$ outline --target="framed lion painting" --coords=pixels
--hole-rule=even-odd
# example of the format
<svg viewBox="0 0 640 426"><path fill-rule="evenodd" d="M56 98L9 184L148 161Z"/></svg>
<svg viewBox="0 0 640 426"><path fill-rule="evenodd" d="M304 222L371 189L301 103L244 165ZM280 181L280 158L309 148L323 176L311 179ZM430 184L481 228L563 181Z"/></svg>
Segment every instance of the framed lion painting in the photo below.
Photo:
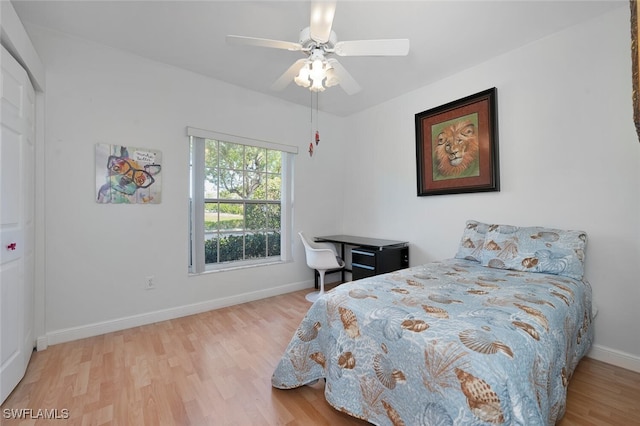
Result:
<svg viewBox="0 0 640 426"><path fill-rule="evenodd" d="M415 114L417 175L417 196L480 192L499 191L498 137L497 106L497 88L491 89Z"/></svg>

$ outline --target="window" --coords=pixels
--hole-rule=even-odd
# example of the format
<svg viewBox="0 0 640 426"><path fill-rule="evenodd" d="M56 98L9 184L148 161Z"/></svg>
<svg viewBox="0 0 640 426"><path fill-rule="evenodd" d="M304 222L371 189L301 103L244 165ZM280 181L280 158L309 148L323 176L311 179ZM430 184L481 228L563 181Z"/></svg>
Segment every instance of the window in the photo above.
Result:
<svg viewBox="0 0 640 426"><path fill-rule="evenodd" d="M196 129L188 128L191 149L190 198L190 272L195 273L289 260L291 240L291 183L293 156L297 152L297 148L264 141L254 140Z"/></svg>

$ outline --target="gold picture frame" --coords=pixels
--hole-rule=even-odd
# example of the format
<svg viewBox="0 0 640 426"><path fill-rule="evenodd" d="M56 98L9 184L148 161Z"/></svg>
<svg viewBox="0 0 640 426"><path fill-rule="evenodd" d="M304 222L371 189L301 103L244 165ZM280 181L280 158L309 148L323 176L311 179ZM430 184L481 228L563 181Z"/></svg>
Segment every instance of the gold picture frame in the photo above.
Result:
<svg viewBox="0 0 640 426"><path fill-rule="evenodd" d="M633 108L633 117L636 130L640 142L640 85L639 62L640 62L638 44L638 36L639 30L638 25L640 21L638 13L639 13L636 0L630 0L631 18L631 39L632 61L632 74L633 86L632 90Z"/></svg>
<svg viewBox="0 0 640 426"><path fill-rule="evenodd" d="M422 196L478 192L499 191L497 90L495 87L479 93L415 114L417 181L417 195Z"/></svg>

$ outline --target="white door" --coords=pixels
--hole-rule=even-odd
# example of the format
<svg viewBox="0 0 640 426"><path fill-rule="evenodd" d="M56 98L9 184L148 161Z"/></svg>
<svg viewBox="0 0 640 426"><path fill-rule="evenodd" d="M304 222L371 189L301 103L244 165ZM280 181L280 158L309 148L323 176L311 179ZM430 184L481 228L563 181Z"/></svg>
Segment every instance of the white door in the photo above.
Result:
<svg viewBox="0 0 640 426"><path fill-rule="evenodd" d="M0 403L4 401L24 375L35 343L34 328L34 277L35 273L34 252L35 235L34 228L35 172L34 168L35 100L34 90L25 71L3 46L1 55L0 114L1 127L0 146Z"/></svg>

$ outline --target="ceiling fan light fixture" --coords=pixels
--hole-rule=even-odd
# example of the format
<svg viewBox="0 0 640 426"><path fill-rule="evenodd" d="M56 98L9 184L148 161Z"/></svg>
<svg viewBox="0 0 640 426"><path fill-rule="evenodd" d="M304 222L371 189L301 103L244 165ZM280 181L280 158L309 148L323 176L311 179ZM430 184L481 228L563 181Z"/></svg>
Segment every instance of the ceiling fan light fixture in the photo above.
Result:
<svg viewBox="0 0 640 426"><path fill-rule="evenodd" d="M310 76L314 81L317 80L323 80L325 76L324 68L324 64L322 60L320 59L315 59L312 63Z"/></svg>
<svg viewBox="0 0 640 426"><path fill-rule="evenodd" d="M326 76L325 71L325 59L315 58L311 65L310 78L313 82L310 88L311 91L317 92L324 91L325 87L323 86L323 82Z"/></svg>
<svg viewBox="0 0 640 426"><path fill-rule="evenodd" d="M308 79L302 79L298 77L297 76L294 80L297 85L305 88L309 87L311 83L310 82Z"/></svg>
<svg viewBox="0 0 640 426"><path fill-rule="evenodd" d="M309 89L314 92L321 92L325 90L325 88L322 84L322 80L315 79L314 81L313 79L313 83Z"/></svg>
<svg viewBox="0 0 640 426"><path fill-rule="evenodd" d="M294 82L299 86L307 88L311 85L311 83L309 79L310 72L309 68L309 64L305 64L299 71L298 75L294 78Z"/></svg>
<svg viewBox="0 0 640 426"><path fill-rule="evenodd" d="M331 66L327 64L327 68L325 72L326 76L325 85L327 87L332 87L337 85L340 83L339 79L334 70Z"/></svg>

